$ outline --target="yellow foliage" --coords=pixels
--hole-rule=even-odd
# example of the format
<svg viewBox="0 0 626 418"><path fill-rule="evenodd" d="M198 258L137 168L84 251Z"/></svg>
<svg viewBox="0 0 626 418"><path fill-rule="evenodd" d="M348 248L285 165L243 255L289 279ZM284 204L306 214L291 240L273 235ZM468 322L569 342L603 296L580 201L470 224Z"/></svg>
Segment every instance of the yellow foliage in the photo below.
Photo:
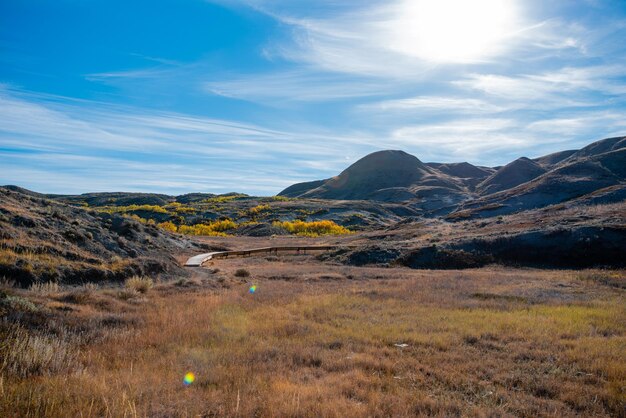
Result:
<svg viewBox="0 0 626 418"><path fill-rule="evenodd" d="M196 209L178 202L172 202L165 206L165 208L166 208L173 211L177 213L195 213Z"/></svg>
<svg viewBox="0 0 626 418"><path fill-rule="evenodd" d="M217 221L206 224L186 225L182 225L178 228L178 232L189 235L217 236L225 236L227 235L223 232L233 229L237 227L237 224L231 220L220 220L222 221Z"/></svg>
<svg viewBox="0 0 626 418"><path fill-rule="evenodd" d="M282 196L280 196L276 195L278 196L273 196L269 198L273 201L289 201L294 199L288 197Z"/></svg>
<svg viewBox="0 0 626 418"><path fill-rule="evenodd" d="M137 216L139 215L132 214L130 215L124 214L121 216L126 217L132 219L139 222L143 224L150 225L156 225L156 222L152 219L147 219Z"/></svg>
<svg viewBox="0 0 626 418"><path fill-rule="evenodd" d="M168 213L166 209L160 206L156 205L134 205L122 206L105 206L97 209L104 212L111 213L123 213L137 211L143 211L159 213Z"/></svg>
<svg viewBox="0 0 626 418"><path fill-rule="evenodd" d="M198 224L193 226L185 225L181 225L178 230L180 233L188 235L216 236L226 236L225 233L213 230L209 225Z"/></svg>
<svg viewBox="0 0 626 418"><path fill-rule="evenodd" d="M274 226L282 228L293 234L304 236L309 236L313 237L323 235L342 235L352 233L348 229L329 220L306 222L299 220L291 222L287 221L282 222L278 221L273 223Z"/></svg>
<svg viewBox="0 0 626 418"><path fill-rule="evenodd" d="M233 194L235 195L219 196L209 198L203 201L205 203L222 203L231 201L236 200L243 197L246 197L246 195L240 194Z"/></svg>
<svg viewBox="0 0 626 418"><path fill-rule="evenodd" d="M256 206L249 209L248 210L248 216L255 217L261 213L262 212L271 210L271 206L267 204L261 204Z"/></svg>
<svg viewBox="0 0 626 418"><path fill-rule="evenodd" d="M216 221L209 224L215 231L219 231L221 232L236 228L238 226L237 225L234 221L227 219L226 220Z"/></svg>
<svg viewBox="0 0 626 418"><path fill-rule="evenodd" d="M165 222L163 222L158 224L158 227L168 231L171 232L177 232L178 229L176 225L173 223L169 221Z"/></svg>

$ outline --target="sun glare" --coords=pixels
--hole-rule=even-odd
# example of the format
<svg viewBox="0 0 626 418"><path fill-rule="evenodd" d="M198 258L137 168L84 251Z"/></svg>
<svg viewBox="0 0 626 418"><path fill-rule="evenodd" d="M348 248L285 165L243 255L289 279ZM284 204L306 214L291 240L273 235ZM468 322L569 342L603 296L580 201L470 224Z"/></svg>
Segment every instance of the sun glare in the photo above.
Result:
<svg viewBox="0 0 626 418"><path fill-rule="evenodd" d="M517 13L514 0L405 0L400 7L392 29L391 47L404 54L435 62L471 62L480 60L498 53L505 45L507 37L515 30Z"/></svg>

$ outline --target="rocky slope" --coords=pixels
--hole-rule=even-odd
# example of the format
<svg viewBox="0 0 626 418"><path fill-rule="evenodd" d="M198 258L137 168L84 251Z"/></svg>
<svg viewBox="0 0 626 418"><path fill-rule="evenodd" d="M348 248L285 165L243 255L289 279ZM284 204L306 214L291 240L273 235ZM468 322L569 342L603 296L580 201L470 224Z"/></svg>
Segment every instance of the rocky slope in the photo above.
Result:
<svg viewBox="0 0 626 418"><path fill-rule="evenodd" d="M617 150L582 158L568 159L555 168L532 180L507 190L466 202L459 206L453 215L461 217L485 217L512 213L535 208L543 207L586 197L590 198L601 194L605 195L605 203L622 201L624 192L626 188L626 147Z"/></svg>
<svg viewBox="0 0 626 418"><path fill-rule="evenodd" d="M387 228L344 239L343 248L324 257L351 265L382 264L397 264L420 269L458 269L479 267L490 264L552 268L578 268L599 267L626 268L626 259L623 255L626 248L626 201L618 203L583 205L578 202L563 204L507 215L482 219L468 219L452 223L442 219L407 220Z"/></svg>
<svg viewBox="0 0 626 418"><path fill-rule="evenodd" d="M0 277L24 286L37 282L53 281L67 283L75 283L109 281L120 281L135 275L148 275L152 277L181 276L187 274L173 257L174 254L199 252L201 248L186 238L165 233L157 228L117 215L86 210L41 197L35 193L28 193L0 188Z"/></svg>
<svg viewBox="0 0 626 418"><path fill-rule="evenodd" d="M537 163L525 157L522 157L502 167L479 184L476 189L479 194L486 195L509 189L532 180L547 172L547 170Z"/></svg>

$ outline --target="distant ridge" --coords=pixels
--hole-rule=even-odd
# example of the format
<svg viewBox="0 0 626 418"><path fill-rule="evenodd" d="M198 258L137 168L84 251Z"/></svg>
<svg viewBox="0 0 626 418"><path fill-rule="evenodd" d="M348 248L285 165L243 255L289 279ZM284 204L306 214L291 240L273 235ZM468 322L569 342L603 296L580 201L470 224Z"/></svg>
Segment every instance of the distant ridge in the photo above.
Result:
<svg viewBox="0 0 626 418"><path fill-rule="evenodd" d="M624 194L621 189L626 188L626 137L612 137L595 142L579 150L567 150L532 159L521 157L502 167L478 167L466 162L456 163L423 163L416 157L399 150L378 151L363 157L336 176L329 179L295 184L282 191L279 195L293 197L344 200L375 200L389 202L404 202L412 207L436 215L465 211L489 216L496 213L509 213L530 208L535 208L579 198L583 196L609 187L611 191L603 194L605 201L620 200Z"/></svg>
<svg viewBox="0 0 626 418"><path fill-rule="evenodd" d="M388 150L375 152L364 157L353 164L337 176L324 180L296 184L282 191L279 195L292 197L330 199L339 200L373 200L389 202L399 202L414 199L430 197L443 194L451 196L463 192L464 186L460 180L450 176L423 163L417 158L403 151L395 150Z"/></svg>
<svg viewBox="0 0 626 418"><path fill-rule="evenodd" d="M448 175L460 178L480 178L487 177L495 171L493 168L475 166L467 162L463 162L459 163L426 163L427 166L434 168Z"/></svg>
<svg viewBox="0 0 626 418"><path fill-rule="evenodd" d="M299 196L324 184L325 180L317 180L313 181L300 183L295 184L283 190L280 194L281 196L290 197L295 197Z"/></svg>
<svg viewBox="0 0 626 418"><path fill-rule="evenodd" d="M477 191L481 194L489 194L509 189L529 181L545 173L547 170L537 163L525 157L522 157L502 167L477 186Z"/></svg>
<svg viewBox="0 0 626 418"><path fill-rule="evenodd" d="M543 166L548 168L557 164L561 162L572 155L579 150L567 150L553 153L545 156L533 159L537 163Z"/></svg>

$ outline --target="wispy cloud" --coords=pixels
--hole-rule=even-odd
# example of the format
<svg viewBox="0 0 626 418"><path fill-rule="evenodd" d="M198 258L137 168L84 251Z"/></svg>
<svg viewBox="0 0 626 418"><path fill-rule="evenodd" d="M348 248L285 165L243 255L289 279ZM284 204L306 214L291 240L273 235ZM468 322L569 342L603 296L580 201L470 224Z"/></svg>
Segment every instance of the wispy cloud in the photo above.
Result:
<svg viewBox="0 0 626 418"><path fill-rule="evenodd" d="M578 135L594 135L600 130L605 130L605 135L610 136L623 134L626 129L626 120L623 113L611 111L597 111L595 112L588 112L569 115L568 117L548 119L533 122L526 128L530 131L542 134L555 135L563 137L570 137ZM609 130L606 132L607 126Z"/></svg>
<svg viewBox="0 0 626 418"><path fill-rule="evenodd" d="M143 111L127 107L105 106L93 103L54 100L37 94L35 102L32 96L4 90L0 94L0 111L4 116L0 121L0 146L3 150L2 159L6 161L0 180L5 183L40 178L43 184L54 177L66 187L71 183L72 190L91 190L93 184L100 184L102 173L108 173L108 190L123 189L134 183L145 185L178 184L180 192L192 189L225 191L236 190L262 192L271 190L275 193L293 182L311 176L313 167L318 172L332 174L343 167L344 156L353 154L355 149L366 146L367 142L353 137L307 132L277 130L246 123L189 116L181 114ZM311 166L311 157L327 164ZM31 166L33 174L25 177L26 166ZM185 182L178 180L190 174L194 177ZM39 177L43 167L48 167L47 175ZM280 176L276 172L276 167L281 167Z"/></svg>
<svg viewBox="0 0 626 418"><path fill-rule="evenodd" d="M622 79L626 74L626 65L607 65L605 66L570 67L565 67L555 71L542 72L534 74L526 74L511 76L488 74L472 74L461 80L452 83L461 87L480 91L489 95L514 100L560 99L572 94L582 95L591 92L614 96L620 96L626 93L626 86Z"/></svg>
<svg viewBox="0 0 626 418"><path fill-rule="evenodd" d="M386 100L361 106L361 108L371 110L396 111L419 111L442 112L449 112L470 113L474 114L481 113L498 113L506 108L484 100L471 98L436 96L418 96L408 98Z"/></svg>
<svg viewBox="0 0 626 418"><path fill-rule="evenodd" d="M475 164L500 165L522 155L535 156L577 146L626 130L623 115L626 110L626 12L614 13L614 3L593 0L593 4L566 1L508 0L518 11L510 26L497 25L496 37L463 14L479 4L505 4L497 0L458 1L374 0L319 1L283 0L213 0L232 9L225 14L230 22L214 29L229 39L186 39L196 43L183 54L155 43L150 48L121 51L110 60L83 66L80 74L68 74L66 62L56 62L57 72L45 82L35 66L12 48L7 78L0 81L0 182L15 182L46 191L130 190L191 191L237 191L272 194L293 182L332 176L361 156L380 149L403 149L425 160L446 162L467 160ZM439 56L437 42L445 46L472 45L471 38L483 42L482 53ZM416 4L432 4L443 18L425 23ZM208 13L189 34L203 33L212 16ZM441 30L438 23L462 22L464 30ZM451 20L440 4L460 4ZM425 36L416 22L427 24L436 36ZM40 91L57 92L60 96L25 91L45 85ZM237 29L251 23L256 26L249 32ZM199 4L211 12L215 5ZM94 44L94 56L102 45Z"/></svg>
<svg viewBox="0 0 626 418"><path fill-rule="evenodd" d="M357 78L336 74L320 73L305 69L301 70L275 72L267 74L254 74L231 79L203 83L206 92L226 97L265 103L274 103L278 101L303 102L314 102L344 99L383 96L400 87L379 79Z"/></svg>
<svg viewBox="0 0 626 418"><path fill-rule="evenodd" d="M437 159L441 161L453 160L458 161L482 162L484 164L493 164L497 161L501 161L503 153L507 155L519 155L521 150L531 145L534 141L533 137L516 131L517 124L515 120L503 118L484 119L468 118L462 118L445 122L404 126L394 130L391 134L394 140L419 151L418 154L429 160Z"/></svg>
<svg viewBox="0 0 626 418"><path fill-rule="evenodd" d="M248 0L244 3L292 27L294 31L293 37L280 43L275 42L265 47L265 53L314 66L320 70L374 76L417 79L424 75L431 75L440 65L430 63L414 51L418 43L422 42L431 44L440 40L403 39L408 36L417 36L408 26L415 28L416 22L405 23L406 19L420 16L406 16L418 3L405 0L396 0L382 3L374 2L346 2L340 7L335 1L321 1L310 11L297 2ZM520 17L525 14L520 10L507 28L506 39L502 39L502 48L494 49L493 56L476 59L475 63L495 62L497 57L506 54L522 55L530 59L544 51L553 54L557 51L576 50L579 54L587 48L586 39L588 31L581 25L565 22L560 19L533 21ZM508 8L531 7L525 2L507 0ZM451 20L456 12L460 13L464 10L447 10ZM481 29L468 27L473 33ZM218 1L224 4L234 4L228 1ZM412 46L408 48L401 47L405 43ZM397 33L400 29L407 33Z"/></svg>

